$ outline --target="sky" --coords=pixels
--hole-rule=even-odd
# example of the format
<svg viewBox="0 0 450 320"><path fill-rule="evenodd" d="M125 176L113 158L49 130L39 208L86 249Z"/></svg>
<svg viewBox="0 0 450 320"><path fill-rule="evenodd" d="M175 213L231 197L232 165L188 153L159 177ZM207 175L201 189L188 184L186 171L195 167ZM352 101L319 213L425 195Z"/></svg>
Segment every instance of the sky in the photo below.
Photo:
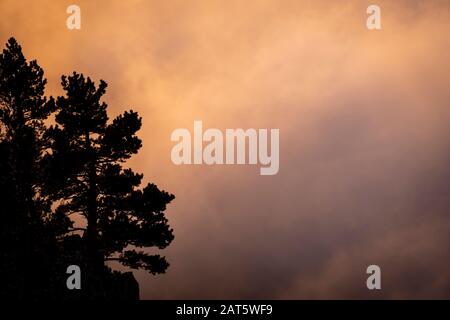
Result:
<svg viewBox="0 0 450 320"><path fill-rule="evenodd" d="M384 298L393 299L450 298L450 91L448 87L450 80L450 3L446 1L302 1L298 0L218 1L146 1L142 0L120 1L28 1L0 0L0 43L2 48L11 35L19 41L27 58L37 59L48 80L47 95L61 95L60 76L77 70L97 81L103 79L109 84L104 100L108 103L110 118L132 108L144 118L140 134L144 148L126 164L144 175L144 182L152 182L177 196L166 212L175 235L175 241L162 252L171 264L166 274L154 276L135 270L142 299L359 299ZM172 147L171 132L178 128L193 130L194 120L202 120L204 128L280 128L280 169L277 175L260 176L259 166L241 165L173 165L170 156ZM366 286L366 267L372 264L380 265L382 289L369 291ZM382 30L368 30L366 7L375 3L381 7ZM81 30L66 29L67 8L71 3L81 7Z"/></svg>

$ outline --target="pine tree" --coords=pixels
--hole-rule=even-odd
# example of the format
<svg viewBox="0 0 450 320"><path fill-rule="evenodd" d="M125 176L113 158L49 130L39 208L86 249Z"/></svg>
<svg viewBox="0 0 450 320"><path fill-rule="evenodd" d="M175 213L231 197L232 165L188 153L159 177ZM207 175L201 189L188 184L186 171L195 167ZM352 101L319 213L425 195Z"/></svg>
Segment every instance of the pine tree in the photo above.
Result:
<svg viewBox="0 0 450 320"><path fill-rule="evenodd" d="M58 226L51 213L51 203L48 197L43 196L43 158L46 147L44 122L54 109L54 101L44 96L46 82L43 71L35 61L27 62L17 41L11 38L0 56L0 155L2 159L0 167L1 227L1 239L3 260L1 271L6 281L2 283L2 295L37 298L51 294L51 277L53 272L56 246L56 234L51 226ZM29 269L32 265L34 272L30 273Z"/></svg>
<svg viewBox="0 0 450 320"><path fill-rule="evenodd" d="M49 129L46 136L50 139L51 154L46 158L49 178L51 182L47 184L46 194L51 195L52 200L60 202L56 211L65 216L79 215L84 218L85 227L72 229L72 231L82 230L82 241L91 272L101 272L107 260L116 260L129 268L144 269L153 274L165 272L168 264L165 258L157 254L150 254L144 248L155 247L162 249L168 246L174 237L164 213L167 204L173 200L174 196L158 189L157 185L149 184L141 189L142 176L123 166L125 161L138 152L142 145L141 141L136 134L141 126L141 119L136 112L128 111L108 122L106 103L101 101L107 86L104 81L100 81L98 88L88 76L87 80L82 74L73 73L70 77L63 76L61 83L66 95L58 97L56 101L56 125Z"/></svg>

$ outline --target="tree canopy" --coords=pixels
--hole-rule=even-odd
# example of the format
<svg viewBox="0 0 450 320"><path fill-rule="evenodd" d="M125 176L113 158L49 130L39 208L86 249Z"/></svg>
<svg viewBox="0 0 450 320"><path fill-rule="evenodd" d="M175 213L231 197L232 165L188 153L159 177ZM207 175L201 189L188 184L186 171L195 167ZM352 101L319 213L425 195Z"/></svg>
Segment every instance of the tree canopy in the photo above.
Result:
<svg viewBox="0 0 450 320"><path fill-rule="evenodd" d="M0 272L10 276L11 281L0 289L2 295L9 295L41 297L44 291L50 296L86 298L97 297L136 298L136 282L130 273L110 270L106 261L114 260L131 269L143 269L153 274L164 273L169 264L163 256L149 250L151 248L164 249L171 243L174 237L165 215L166 207L175 197L171 194L161 190L153 183L142 186L143 175L126 167L126 161L140 150L143 141L136 135L143 123L137 112L129 109L109 122L106 103L102 99L108 84L102 80L96 85L90 78L75 72L68 76L62 76L61 84L65 94L54 99L45 96L46 81L43 71L35 61L27 62L17 41L11 38L0 56L0 183L0 195L3 205L0 230L3 261L9 261L1 266ZM85 293L71 294L64 287L65 267L71 264L79 264L84 273ZM31 275L33 281L28 282L27 261L37 264L40 273ZM117 288L131 287L127 296L117 296ZM54 120L52 125L48 125L50 116Z"/></svg>

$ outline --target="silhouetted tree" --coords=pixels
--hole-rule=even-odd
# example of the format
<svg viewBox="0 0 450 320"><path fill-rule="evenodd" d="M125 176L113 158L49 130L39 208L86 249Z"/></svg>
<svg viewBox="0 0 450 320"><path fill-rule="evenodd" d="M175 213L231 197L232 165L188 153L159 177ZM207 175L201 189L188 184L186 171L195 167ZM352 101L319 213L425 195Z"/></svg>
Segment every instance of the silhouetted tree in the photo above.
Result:
<svg viewBox="0 0 450 320"><path fill-rule="evenodd" d="M54 101L43 96L46 83L43 71L35 61L27 62L18 43L11 37L0 57L0 150L1 162L0 166L1 238L2 265L1 269L2 275L1 294L10 296L39 298L45 295L51 295L56 248L56 235L52 226L58 225L51 212L51 200L43 195L43 157L46 147L44 136L45 128L44 123L54 108Z"/></svg>
<svg viewBox="0 0 450 320"><path fill-rule="evenodd" d="M107 105L100 101L107 85L102 80L97 89L91 80L75 73L71 76L61 78L66 95L55 100L44 96L46 80L36 61L27 62L18 43L11 37L0 57L0 280L0 297L41 299L48 297L62 299L86 298L138 299L138 285L132 274L111 270L104 261L116 260L126 266L137 269L142 268L153 274L165 272L168 264L165 258L144 250L151 247L165 248L174 238L164 214L166 205L174 199L173 195L160 190L153 183L139 189L143 176L123 167L124 162L141 149L141 140L135 135L141 126L141 118L133 111L126 112L109 123L106 112ZM70 291L65 287L66 269L69 264L80 264L86 290ZM75 228L72 216L78 214L85 218L84 227ZM54 112L56 124L48 128L45 124Z"/></svg>
<svg viewBox="0 0 450 320"><path fill-rule="evenodd" d="M141 119L136 112L130 111L122 114L109 123L106 110L108 105L101 101L107 85L101 80L97 88L94 82L80 74L74 73L70 77L62 76L62 86L66 93L56 99L56 124L48 130L46 137L50 139L51 154L47 156L48 178L53 182L47 184L46 193L55 201L60 201L57 211L64 215L78 214L85 218L85 228L76 228L71 230L83 230L82 238L90 270L94 275L102 270L107 260L116 260L126 266L137 269L142 268L153 274L165 272L168 264L164 257L146 252L143 248L155 247L162 249L169 245L174 237L165 217L166 205L174 199L173 195L160 190L153 184L146 185L143 189L139 188L143 176L123 167L125 161L138 152L142 144L136 133L141 128Z"/></svg>

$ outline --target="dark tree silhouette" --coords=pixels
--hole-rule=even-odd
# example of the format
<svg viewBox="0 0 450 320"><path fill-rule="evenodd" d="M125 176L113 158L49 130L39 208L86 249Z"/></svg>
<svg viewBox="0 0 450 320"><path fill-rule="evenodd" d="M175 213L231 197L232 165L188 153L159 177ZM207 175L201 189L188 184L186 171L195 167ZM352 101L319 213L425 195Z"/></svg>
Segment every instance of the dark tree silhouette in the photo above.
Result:
<svg viewBox="0 0 450 320"><path fill-rule="evenodd" d="M1 273L6 282L2 284L2 295L29 297L37 297L46 294L50 295L55 264L56 236L54 226L58 225L51 214L51 203L48 197L43 196L43 177L42 162L46 144L44 137L45 128L44 122L53 110L54 104L52 99L48 100L44 95L46 80L43 75L43 71L35 61L27 62L20 46L15 39L11 38L0 56L0 150L1 162L0 166L1 232L2 258Z"/></svg>
<svg viewBox="0 0 450 320"><path fill-rule="evenodd" d="M141 149L141 140L135 135L141 126L141 119L136 112L130 111L122 114L109 123L106 110L108 105L101 101L107 85L101 80L97 88L94 82L80 74L74 73L68 77L62 76L62 86L67 95L56 98L56 125L51 127L47 134L51 141L51 154L47 159L50 170L49 175L53 182L47 191L53 199L61 201L57 211L67 214L77 213L85 217L86 227L83 234L89 263L93 270L101 270L107 260L116 260L127 267L144 269L153 274L165 272L168 264L165 258L156 254L152 255L139 248L155 247L162 249L169 245L174 237L165 217L166 205L174 199L173 195L158 189L156 185L150 184L139 190L143 176L123 167L125 161Z"/></svg>
<svg viewBox="0 0 450 320"><path fill-rule="evenodd" d="M106 264L106 260L116 260L127 267L146 270L153 274L165 272L168 264L163 256L148 253L151 247L162 249L169 245L174 237L164 213L167 204L175 198L152 183L140 188L143 176L123 167L125 162L141 148L141 140L135 135L141 126L141 118L133 111L125 112L108 124L107 106L101 99L107 85L102 80L98 87L88 78L76 73L68 77L62 77L62 85L67 95L55 99L45 97L46 78L36 61L27 62L18 43L11 37L0 57L0 280L0 297L20 298L95 299L138 299L138 285L131 272L112 271ZM68 291L66 285L66 267L75 263L82 267L83 290ZM76 214L85 218L84 225L74 227ZM51 115L55 116L56 125L46 127Z"/></svg>

